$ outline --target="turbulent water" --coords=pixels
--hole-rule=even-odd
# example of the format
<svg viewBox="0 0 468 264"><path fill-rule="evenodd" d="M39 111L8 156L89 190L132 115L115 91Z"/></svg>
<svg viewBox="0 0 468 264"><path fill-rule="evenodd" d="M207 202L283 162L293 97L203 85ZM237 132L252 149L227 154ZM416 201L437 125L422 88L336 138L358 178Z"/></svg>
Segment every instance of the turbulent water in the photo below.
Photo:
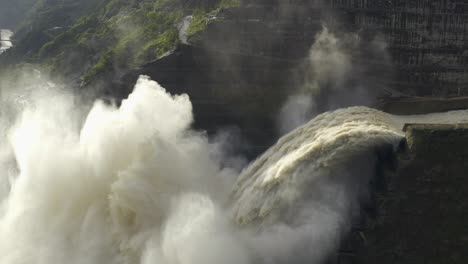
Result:
<svg viewBox="0 0 468 264"><path fill-rule="evenodd" d="M368 181L373 173L379 148L389 146L396 152L403 136L401 129L404 122L422 120L422 117L397 117L366 108L356 107L323 114L282 138L279 142L242 172L234 185L230 184L238 176L234 169L222 166L222 142L212 142L202 133L191 130L192 106L187 95L172 96L156 83L141 76L132 94L118 108L97 101L85 116L72 95L49 88L42 92L31 92L26 95L3 93L0 128L4 135L0 151L0 263L17 264L44 264L73 263L88 264L123 263L204 264L311 263L319 263L336 248L342 234L346 231L355 208L366 195ZM429 120L453 122L452 118L464 119L466 111L425 117Z"/></svg>
<svg viewBox="0 0 468 264"><path fill-rule="evenodd" d="M323 180L328 181L333 178L334 184L343 184L342 188L348 188L352 185L348 181L350 177L355 177L356 172L362 180L358 179L351 180L367 184L370 176L375 172L368 170L378 157L379 148L387 149L391 146L394 153L398 152L404 139L403 126L407 123L463 123L468 122L468 111L456 111L423 115L405 116L394 116L374 109L363 107L351 107L319 115L308 123L281 138L276 145L271 148L242 172L238 179L231 198L235 201L233 211L234 218L240 223L248 223L260 220L263 224L267 218L274 223L280 220L291 221L284 218L283 212L278 208L287 208L294 202L299 200L303 202L305 192L318 193L323 192ZM343 203L349 203L352 197L345 196ZM333 197L331 202L339 206L337 197Z"/></svg>
<svg viewBox="0 0 468 264"><path fill-rule="evenodd" d="M359 214L360 204L367 200L370 179L375 173L374 169L378 160L378 150L388 148L395 154L404 136L396 119L389 115L369 108L354 107L320 115L305 125L284 136L279 142L258 159L241 174L232 195L233 203L232 215L235 220L242 225L250 226L262 235L261 241L272 241L273 247L282 249L276 258L286 263L320 263L338 247L341 239L348 229L353 215Z"/></svg>
<svg viewBox="0 0 468 264"><path fill-rule="evenodd" d="M0 54L1 54L8 49L12 47L11 37L13 36L13 32L9 30L3 29L1 29L0 32Z"/></svg>

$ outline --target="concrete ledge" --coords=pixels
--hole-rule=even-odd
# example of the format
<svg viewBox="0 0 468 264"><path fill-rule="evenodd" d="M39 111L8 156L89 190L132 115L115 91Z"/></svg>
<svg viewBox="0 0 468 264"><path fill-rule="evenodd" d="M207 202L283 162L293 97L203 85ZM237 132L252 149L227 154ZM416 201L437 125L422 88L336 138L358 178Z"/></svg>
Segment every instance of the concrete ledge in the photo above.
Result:
<svg viewBox="0 0 468 264"><path fill-rule="evenodd" d="M379 102L377 107L382 110L388 113L399 115L408 115L423 114L439 112L444 112L448 111L468 109L468 97L444 98L411 97L391 97L387 98L381 98Z"/></svg>
<svg viewBox="0 0 468 264"><path fill-rule="evenodd" d="M405 124L404 129L411 152L411 154L416 160L433 159L452 163L454 161L464 157L468 163L468 124L464 124ZM449 157L453 158L453 161L446 159Z"/></svg>

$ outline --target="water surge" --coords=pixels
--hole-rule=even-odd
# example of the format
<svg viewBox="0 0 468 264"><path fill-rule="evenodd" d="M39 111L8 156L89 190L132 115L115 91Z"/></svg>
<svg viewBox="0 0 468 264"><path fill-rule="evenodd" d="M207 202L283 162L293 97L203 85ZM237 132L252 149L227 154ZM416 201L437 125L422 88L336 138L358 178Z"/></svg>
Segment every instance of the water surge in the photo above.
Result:
<svg viewBox="0 0 468 264"><path fill-rule="evenodd" d="M355 107L322 114L280 139L278 143L240 173L224 165L219 155L221 143L209 141L204 133L191 130L192 105L187 95L171 95L154 81L141 76L130 96L118 107L97 101L88 113L80 111L72 95L50 89L25 96L12 93L11 98L2 98L0 130L4 135L0 150L0 263L17 264L48 264L71 263L90 264L123 263L204 264L305 263L319 263L337 248L341 237L347 230L356 207L366 198L369 182L382 149L393 154L397 151L404 137L401 129L404 122L424 119L420 117L396 117L369 108ZM454 122L453 117L465 118L465 111L426 117L431 120ZM6 103L15 105L6 109Z"/></svg>

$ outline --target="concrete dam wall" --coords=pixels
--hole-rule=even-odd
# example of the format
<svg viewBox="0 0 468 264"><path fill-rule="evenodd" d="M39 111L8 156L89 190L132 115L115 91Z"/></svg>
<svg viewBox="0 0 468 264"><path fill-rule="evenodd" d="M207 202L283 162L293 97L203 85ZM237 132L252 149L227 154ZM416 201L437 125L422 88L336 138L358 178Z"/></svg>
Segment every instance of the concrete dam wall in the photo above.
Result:
<svg viewBox="0 0 468 264"><path fill-rule="evenodd" d="M407 157L400 160L401 166L399 172L387 178L388 182L387 190L376 196L377 215L375 219L368 221L364 228L355 232L353 245L358 247L350 252L352 262L344 263L390 263L412 264L427 263L466 263L468 259L466 251L468 244L468 227L466 223L468 216L468 204L465 198L468 189L465 183L467 167L468 126L464 124L454 125L430 124L408 124L405 129L409 148Z"/></svg>
<svg viewBox="0 0 468 264"><path fill-rule="evenodd" d="M383 34L388 44L388 48L397 72L397 77L391 85L408 94L415 95L455 96L466 95L468 91L468 53L466 52L468 44L468 2L461 0L423 0L401 1L331 0L332 6L342 17L346 17L354 27Z"/></svg>

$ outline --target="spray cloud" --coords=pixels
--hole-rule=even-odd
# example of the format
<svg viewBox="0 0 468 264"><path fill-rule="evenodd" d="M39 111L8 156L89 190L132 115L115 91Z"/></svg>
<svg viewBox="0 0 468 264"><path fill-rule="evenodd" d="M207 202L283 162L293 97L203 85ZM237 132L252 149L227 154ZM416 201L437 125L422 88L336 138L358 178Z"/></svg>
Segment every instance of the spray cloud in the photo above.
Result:
<svg viewBox="0 0 468 264"><path fill-rule="evenodd" d="M375 148L390 146L394 152L403 137L401 130L402 122L424 120L420 117L397 118L368 108L356 107L323 114L282 138L279 142L242 172L235 183L236 171L219 158L223 140L208 140L205 134L191 130L192 106L187 95L172 96L156 83L145 77L140 77L133 92L118 108L98 101L90 109L78 107L75 97L52 83L44 84L42 89L9 90L2 86L1 131L5 136L0 151L0 263L24 263L124 263L163 263L168 264L213 263L251 264L256 263L321 263L336 250L362 200L366 198L368 183L377 160L374 154ZM427 117L439 121L454 117L466 119L466 110L459 113Z"/></svg>
<svg viewBox="0 0 468 264"><path fill-rule="evenodd" d="M278 131L283 134L305 123L319 113L340 108L358 105L369 106L380 91L373 78L380 75L384 72L389 72L388 65L384 64L389 61L385 43L378 35L371 40L364 40L359 33L345 33L332 31L324 25L322 31L318 33L306 59L305 63L299 72L299 89L288 97L281 110L278 117ZM386 62L378 66L367 64L372 60Z"/></svg>
<svg viewBox="0 0 468 264"><path fill-rule="evenodd" d="M203 134L188 130L192 121L191 104L186 95L170 96L156 83L142 76L138 82L133 93L124 101L119 109L97 101L90 111L83 126L72 114L75 106L71 95L47 91L27 101L16 121L8 131L8 144L14 157L4 157L16 160L17 170L2 170L2 198L0 220L0 250L2 263L155 263L193 263L197 262L216 263L225 258L237 263L245 263L244 255L236 252L242 250L242 243L237 243L234 236L229 235L229 223L222 212L220 205L226 192L224 180L232 176L232 170L223 170L211 153L212 147ZM225 257L235 251L234 257Z"/></svg>

